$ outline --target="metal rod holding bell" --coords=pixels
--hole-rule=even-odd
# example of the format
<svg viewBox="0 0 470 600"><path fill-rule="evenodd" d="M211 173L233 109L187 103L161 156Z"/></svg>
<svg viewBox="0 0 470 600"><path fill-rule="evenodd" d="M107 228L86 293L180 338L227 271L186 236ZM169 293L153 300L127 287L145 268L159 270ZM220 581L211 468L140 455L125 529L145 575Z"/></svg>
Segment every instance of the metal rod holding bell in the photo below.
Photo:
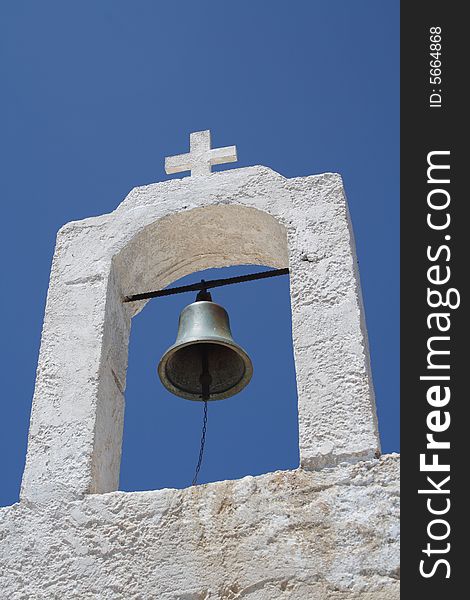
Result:
<svg viewBox="0 0 470 600"><path fill-rule="evenodd" d="M157 298L182 293L207 289L252 281L285 275L289 274L289 268L282 268L280 269L273 269L266 271L227 278L204 281L198 283L170 288L125 296L122 301L126 303Z"/></svg>

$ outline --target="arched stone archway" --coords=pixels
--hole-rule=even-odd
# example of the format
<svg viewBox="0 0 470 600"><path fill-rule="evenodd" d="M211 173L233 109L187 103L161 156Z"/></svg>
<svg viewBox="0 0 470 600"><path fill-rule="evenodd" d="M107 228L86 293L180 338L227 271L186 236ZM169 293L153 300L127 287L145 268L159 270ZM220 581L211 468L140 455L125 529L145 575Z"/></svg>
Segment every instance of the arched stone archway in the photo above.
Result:
<svg viewBox="0 0 470 600"><path fill-rule="evenodd" d="M113 267L123 294L128 295L146 290L161 289L188 274L206 269L245 264L256 264L280 268L288 266L287 229L273 216L259 209L237 204L214 204L177 212L158 219L138 232L113 259ZM140 301L137 311L144 305Z"/></svg>
<svg viewBox="0 0 470 600"><path fill-rule="evenodd" d="M131 306L121 301L127 295L161 288L196 270L247 263L290 268L293 341L298 391L301 467L315 468L345 460L373 457L379 447L375 409L353 240L340 176L331 174L289 180L264 167L250 167L160 183L133 190L114 213L64 225L58 235L47 302L30 429L26 467L22 487L22 498L46 499L54 495L77 499L88 493L116 491L119 477L127 354L131 318L144 304Z"/></svg>

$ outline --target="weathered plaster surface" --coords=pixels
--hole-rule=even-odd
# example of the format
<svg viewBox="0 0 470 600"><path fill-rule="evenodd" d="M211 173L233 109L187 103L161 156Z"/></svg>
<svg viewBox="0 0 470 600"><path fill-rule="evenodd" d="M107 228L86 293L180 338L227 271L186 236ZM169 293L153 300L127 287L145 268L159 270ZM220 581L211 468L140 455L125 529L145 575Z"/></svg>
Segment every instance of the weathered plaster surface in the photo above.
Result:
<svg viewBox="0 0 470 600"><path fill-rule="evenodd" d="M347 600L398 600L399 555L398 548L398 462L397 456L384 456L380 459L315 471L296 470L215 483L181 490L168 489L149 492L115 492L62 503L41 504L27 501L0 510L0 576L2 583L0 597L11 600L41 599L160 600Z"/></svg>
<svg viewBox="0 0 470 600"><path fill-rule="evenodd" d="M0 510L0 599L118 599L203 600L212 599L377 600L398 599L398 457L379 458L379 441L364 319L352 232L340 176L331 173L289 180L265 167L251 167L168 181L134 189L113 213L67 224L58 233L51 274L31 418L26 465L19 504ZM298 393L300 469L190 488L136 493L118 493L128 344L132 316L145 304L123 304L124 296L162 288L183 276L202 269L248 263L290 268L293 342Z"/></svg>

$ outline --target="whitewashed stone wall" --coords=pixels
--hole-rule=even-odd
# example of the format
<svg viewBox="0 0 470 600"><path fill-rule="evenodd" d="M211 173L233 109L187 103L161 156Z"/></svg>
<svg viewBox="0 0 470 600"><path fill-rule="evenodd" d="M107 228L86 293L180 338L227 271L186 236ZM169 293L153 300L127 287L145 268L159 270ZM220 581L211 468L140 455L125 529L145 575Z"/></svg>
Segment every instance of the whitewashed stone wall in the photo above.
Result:
<svg viewBox="0 0 470 600"><path fill-rule="evenodd" d="M12 600L66 600L70 599L131 600L398 600L399 555L398 548L398 459L389 457L316 471L296 470L221 482L180 490L161 490L149 492L118 492L88 496L79 500L38 505L27 500L0 512L1 598Z"/></svg>
<svg viewBox="0 0 470 600"><path fill-rule="evenodd" d="M5 598L173 598L183 600L260 598L396 598L398 558L397 459L392 457L378 459L379 441L353 238L340 176L334 174L288 179L262 166L162 182L133 190L114 213L65 225L58 234L47 301L20 503L1 510L0 539L0 570ZM127 353L131 316L145 305L122 304L123 296L161 288L196 270L247 263L290 268L293 338L298 394L301 467L297 470L186 489L136 493L117 493L122 436Z"/></svg>

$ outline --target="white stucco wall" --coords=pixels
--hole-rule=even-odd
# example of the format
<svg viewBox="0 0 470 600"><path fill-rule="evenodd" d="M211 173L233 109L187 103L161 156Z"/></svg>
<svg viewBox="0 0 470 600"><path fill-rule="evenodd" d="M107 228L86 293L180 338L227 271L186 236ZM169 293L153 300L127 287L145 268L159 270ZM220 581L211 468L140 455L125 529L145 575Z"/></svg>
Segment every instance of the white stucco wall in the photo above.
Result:
<svg viewBox="0 0 470 600"><path fill-rule="evenodd" d="M251 167L168 181L134 189L114 213L67 224L59 232L52 267L31 418L26 465L19 504L2 510L0 553L3 586L8 598L175 598L190 600L213 598L397 598L398 520L396 501L398 481L396 457L378 459L379 443L363 311L352 233L340 176L333 174L287 179L265 167ZM144 306L122 303L123 296L162 288L185 275L206 268L248 263L290 268L293 341L298 393L301 469L187 489L136 493L118 492L128 342L132 315Z"/></svg>
<svg viewBox="0 0 470 600"><path fill-rule="evenodd" d="M10 600L93 600L395 600L399 599L398 498L398 458L389 457L316 471L296 470L215 483L179 490L161 490L149 492L117 492L87 496L83 499L42 504L25 501L0 511L0 597Z"/></svg>

